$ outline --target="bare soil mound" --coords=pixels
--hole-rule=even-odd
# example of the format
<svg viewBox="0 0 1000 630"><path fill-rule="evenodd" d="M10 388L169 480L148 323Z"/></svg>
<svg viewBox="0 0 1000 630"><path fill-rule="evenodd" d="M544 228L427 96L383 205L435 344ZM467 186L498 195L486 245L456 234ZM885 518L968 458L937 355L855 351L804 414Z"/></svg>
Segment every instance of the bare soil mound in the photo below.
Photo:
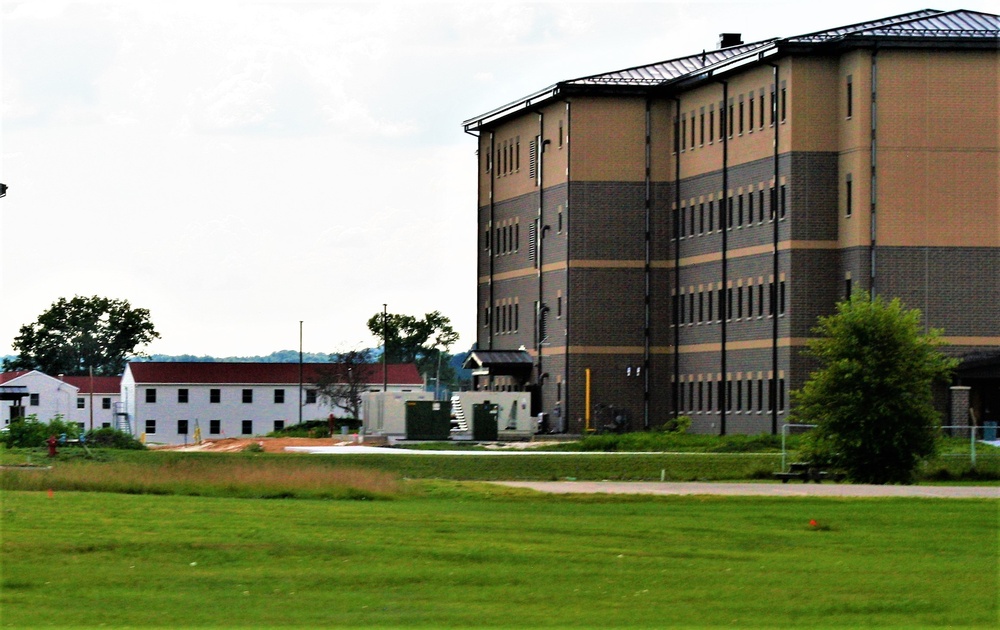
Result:
<svg viewBox="0 0 1000 630"><path fill-rule="evenodd" d="M264 452L273 453L285 452L285 447L292 446L332 446L357 444L348 437L347 441L338 436L334 438L270 438L266 437L250 438L228 438L204 440L199 444L150 446L151 449L192 452L239 452L248 448L252 445L260 445ZM365 438L365 444L371 446L381 445L370 436Z"/></svg>

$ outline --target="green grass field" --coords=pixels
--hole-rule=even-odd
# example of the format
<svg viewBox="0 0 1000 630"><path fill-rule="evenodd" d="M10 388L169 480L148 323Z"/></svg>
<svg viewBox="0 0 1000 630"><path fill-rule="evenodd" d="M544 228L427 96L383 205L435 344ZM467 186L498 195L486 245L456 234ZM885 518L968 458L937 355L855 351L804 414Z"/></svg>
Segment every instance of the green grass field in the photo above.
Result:
<svg viewBox="0 0 1000 630"><path fill-rule="evenodd" d="M2 580L0 625L4 627L394 627L656 627L673 626L860 627L995 627L998 619L997 501L905 499L881 500L544 496L495 486L425 481L405 483L387 500L280 500L48 491L4 491L2 511Z"/></svg>

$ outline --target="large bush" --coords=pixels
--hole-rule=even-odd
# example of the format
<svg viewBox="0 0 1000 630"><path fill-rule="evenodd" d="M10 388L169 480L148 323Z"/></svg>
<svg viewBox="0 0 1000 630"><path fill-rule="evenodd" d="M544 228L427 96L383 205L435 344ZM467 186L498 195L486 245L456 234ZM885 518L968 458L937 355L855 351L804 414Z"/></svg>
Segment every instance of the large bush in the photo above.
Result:
<svg viewBox="0 0 1000 630"><path fill-rule="evenodd" d="M881 297L870 299L867 293L857 292L849 300L839 303L837 314L821 318L814 331L818 336L809 343L807 353L819 360L821 366L794 397L797 404L794 415L798 422L816 424L810 454L817 462L843 469L851 481L863 483L911 483L920 463L935 453L937 429L940 419L932 401L932 384L947 379L956 362L938 351L940 331L924 332L919 310L905 310L898 298L886 303Z"/></svg>
<svg viewBox="0 0 1000 630"><path fill-rule="evenodd" d="M46 446L46 440L51 436L59 437L64 436L68 439L74 439L79 437L79 428L77 424L65 421L62 416L58 415L49 422L42 422L38 420L36 415L30 415L24 418L16 418L7 426L7 430L2 433L2 442L8 447L33 448Z"/></svg>

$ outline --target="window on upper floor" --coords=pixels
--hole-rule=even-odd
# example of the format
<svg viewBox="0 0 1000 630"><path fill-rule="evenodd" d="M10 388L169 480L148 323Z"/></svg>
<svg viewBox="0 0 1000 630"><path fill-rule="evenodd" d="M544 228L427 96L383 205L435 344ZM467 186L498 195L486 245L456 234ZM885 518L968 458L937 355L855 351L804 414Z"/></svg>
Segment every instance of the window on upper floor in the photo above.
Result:
<svg viewBox="0 0 1000 630"><path fill-rule="evenodd" d="M177 403L188 403L189 395L189 390L186 388L179 388L177 392Z"/></svg>
<svg viewBox="0 0 1000 630"><path fill-rule="evenodd" d="M106 397L102 398L102 409L111 409L111 398L109 397Z"/></svg>
<svg viewBox="0 0 1000 630"><path fill-rule="evenodd" d="M214 389L210 389L210 394L209 399L210 397L209 403L221 403L221 389L217 389L213 388Z"/></svg>
<svg viewBox="0 0 1000 630"><path fill-rule="evenodd" d="M305 404L316 404L317 400L317 390L313 389L307 389L305 393L306 393L306 397Z"/></svg>
<svg viewBox="0 0 1000 630"><path fill-rule="evenodd" d="M845 185L845 217L851 217L853 213L853 187L852 176L849 172L846 176Z"/></svg>
<svg viewBox="0 0 1000 630"><path fill-rule="evenodd" d="M29 406L40 406L40 394L36 393L29 393Z"/></svg>
<svg viewBox="0 0 1000 630"><path fill-rule="evenodd" d="M275 389L273 393L273 402L276 404L283 404L285 401L285 389Z"/></svg>
<svg viewBox="0 0 1000 630"><path fill-rule="evenodd" d="M156 394L157 392L155 388L146 388L145 391L145 403L156 403Z"/></svg>
<svg viewBox="0 0 1000 630"><path fill-rule="evenodd" d="M253 389L242 389L242 403L249 404L253 402Z"/></svg>
<svg viewBox="0 0 1000 630"><path fill-rule="evenodd" d="M76 407L79 409L85 409L86 407L86 399L83 397L77 397L76 403Z"/></svg>
<svg viewBox="0 0 1000 630"><path fill-rule="evenodd" d="M847 75L846 80L846 116L849 120L853 115L853 82L852 75Z"/></svg>

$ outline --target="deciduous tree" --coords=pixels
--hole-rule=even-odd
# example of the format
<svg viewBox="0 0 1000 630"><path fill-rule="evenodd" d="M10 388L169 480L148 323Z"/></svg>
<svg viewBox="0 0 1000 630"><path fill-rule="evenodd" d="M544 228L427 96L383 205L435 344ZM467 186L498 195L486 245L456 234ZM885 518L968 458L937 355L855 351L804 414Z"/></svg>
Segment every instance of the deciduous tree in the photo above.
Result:
<svg viewBox="0 0 1000 630"><path fill-rule="evenodd" d="M852 481L863 483L909 483L920 462L935 452L939 413L934 409L932 387L935 382L946 381L957 362L940 352L940 330L923 331L920 310L906 310L898 298L887 302L879 296L871 300L866 292L856 292L850 299L840 303L836 315L821 317L814 331L819 336L809 342L807 353L817 359L821 366L794 397L796 404L794 415L797 421L817 425L813 433L811 455L844 470Z"/></svg>
<svg viewBox="0 0 1000 630"><path fill-rule="evenodd" d="M3 360L3 370L35 369L50 375L85 375L92 368L95 375L114 376L122 373L128 358L142 355L136 352L137 348L159 337L152 323L148 309L132 308L128 301L97 296L89 297L76 296L71 299L60 298L33 323L22 326L12 345L19 355L13 360Z"/></svg>
<svg viewBox="0 0 1000 630"><path fill-rule="evenodd" d="M377 313L368 320L368 328L375 335L383 339L386 358L389 363L415 363L421 374L433 375L437 368L439 353L443 353L442 358L442 370L450 370L446 358L448 349L457 341L459 335L453 330L449 318L436 311L424 315L422 319L409 315Z"/></svg>

